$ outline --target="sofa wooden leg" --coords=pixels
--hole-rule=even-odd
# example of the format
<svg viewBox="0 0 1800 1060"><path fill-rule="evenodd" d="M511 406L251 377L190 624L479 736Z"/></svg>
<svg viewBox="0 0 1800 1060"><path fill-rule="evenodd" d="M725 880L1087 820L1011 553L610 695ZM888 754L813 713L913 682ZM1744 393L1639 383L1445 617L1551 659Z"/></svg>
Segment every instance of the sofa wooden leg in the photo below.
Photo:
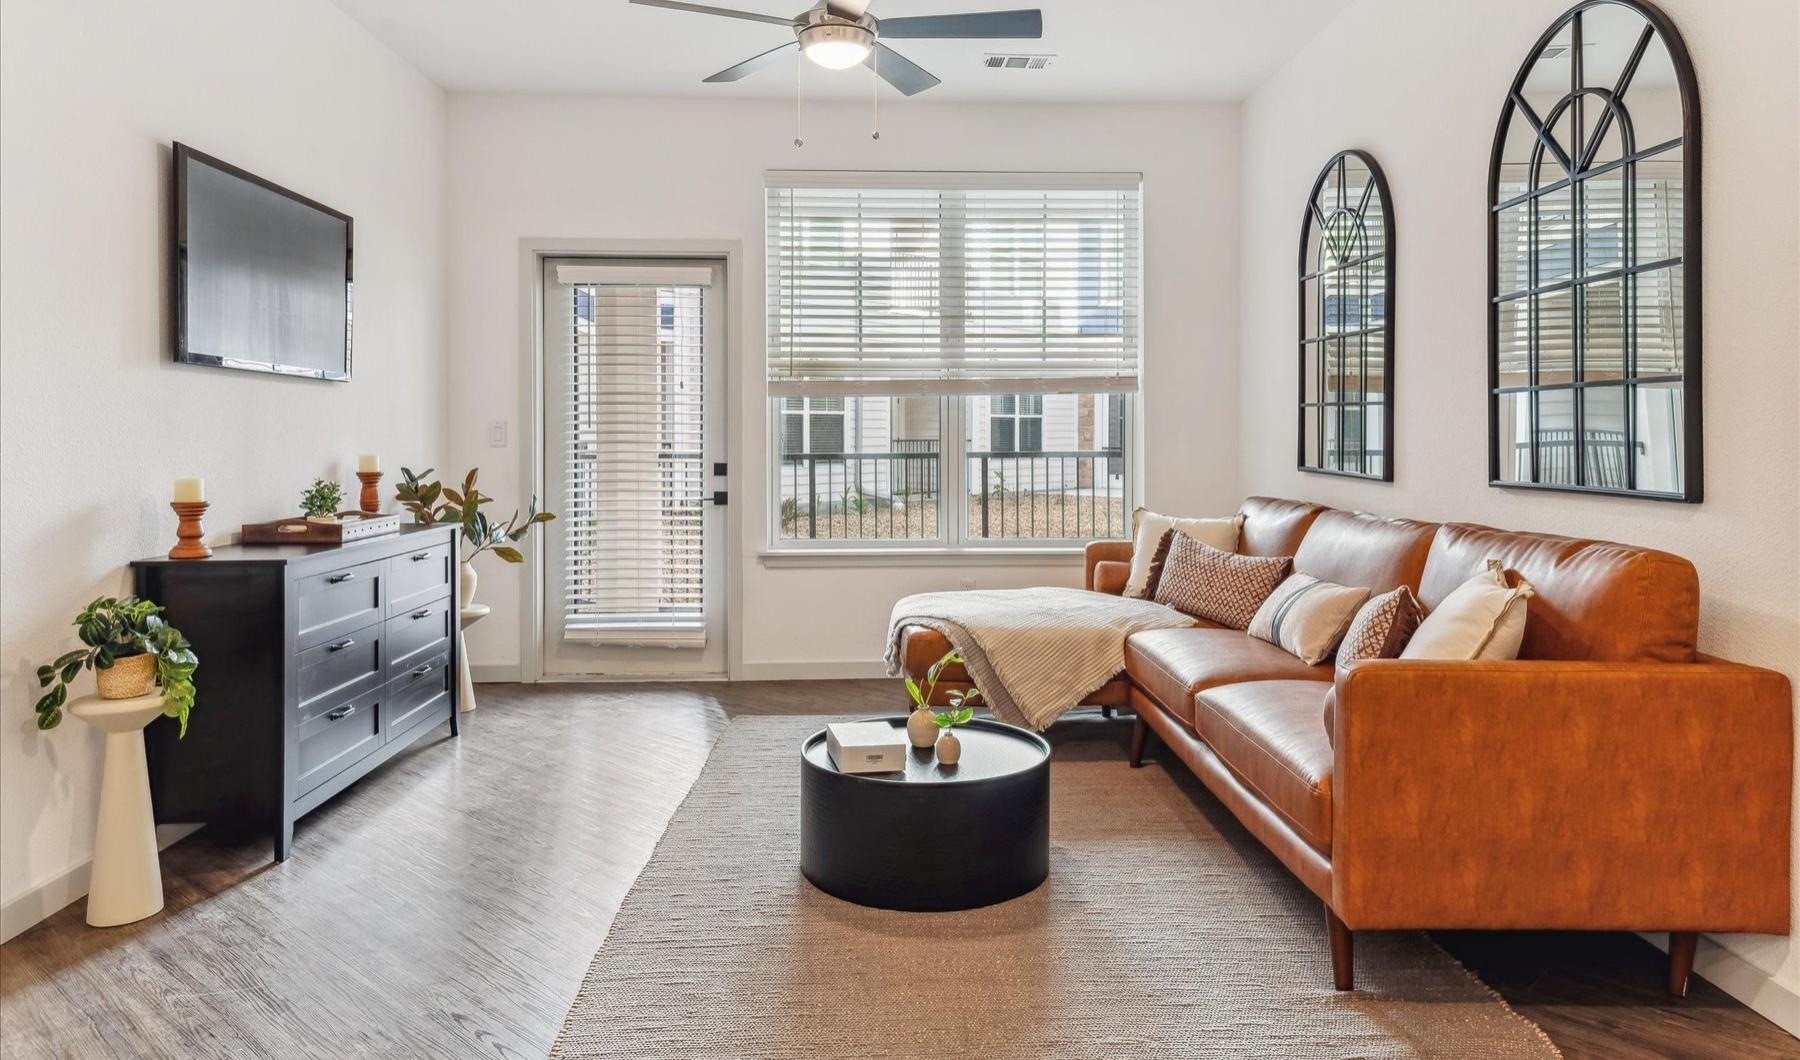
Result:
<svg viewBox="0 0 1800 1060"><path fill-rule="evenodd" d="M1111 719L1114 715L1114 707L1102 705L1101 710L1103 719Z"/></svg>
<svg viewBox="0 0 1800 1060"><path fill-rule="evenodd" d="M1133 768L1140 768L1142 764L1142 758L1148 732L1148 726L1141 714L1134 717L1134 725L1131 739L1129 757L1129 765Z"/></svg>
<svg viewBox="0 0 1800 1060"><path fill-rule="evenodd" d="M1676 931L1670 933L1668 990L1671 995L1685 998L1695 958L1698 938L1698 931Z"/></svg>
<svg viewBox="0 0 1800 1060"><path fill-rule="evenodd" d="M1329 936L1335 990L1346 991L1353 989L1353 933L1328 905L1324 908Z"/></svg>

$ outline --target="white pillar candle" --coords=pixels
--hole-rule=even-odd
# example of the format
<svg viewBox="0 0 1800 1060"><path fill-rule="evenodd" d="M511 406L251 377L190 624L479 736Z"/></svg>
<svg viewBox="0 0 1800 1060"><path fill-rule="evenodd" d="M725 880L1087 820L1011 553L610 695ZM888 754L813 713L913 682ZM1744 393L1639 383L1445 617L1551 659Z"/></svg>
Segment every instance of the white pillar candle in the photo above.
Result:
<svg viewBox="0 0 1800 1060"><path fill-rule="evenodd" d="M379 472L379 456L372 453L358 456L358 463L357 470L360 472Z"/></svg>
<svg viewBox="0 0 1800 1060"><path fill-rule="evenodd" d="M173 501L178 502L201 502L205 501L204 482L203 478L186 478L173 480Z"/></svg>

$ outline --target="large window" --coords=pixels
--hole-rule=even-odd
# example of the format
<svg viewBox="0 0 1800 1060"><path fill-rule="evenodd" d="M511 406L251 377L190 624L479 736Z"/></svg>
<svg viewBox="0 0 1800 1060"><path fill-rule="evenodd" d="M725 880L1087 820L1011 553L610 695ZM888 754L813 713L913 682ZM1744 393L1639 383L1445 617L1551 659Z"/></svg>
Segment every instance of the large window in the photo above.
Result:
<svg viewBox="0 0 1800 1060"><path fill-rule="evenodd" d="M779 546L818 543L969 545L1026 541L1066 542L1125 535L1130 507L1129 398L1137 386L1139 248L1138 175L771 173L767 193L768 382L776 474L772 537Z"/></svg>

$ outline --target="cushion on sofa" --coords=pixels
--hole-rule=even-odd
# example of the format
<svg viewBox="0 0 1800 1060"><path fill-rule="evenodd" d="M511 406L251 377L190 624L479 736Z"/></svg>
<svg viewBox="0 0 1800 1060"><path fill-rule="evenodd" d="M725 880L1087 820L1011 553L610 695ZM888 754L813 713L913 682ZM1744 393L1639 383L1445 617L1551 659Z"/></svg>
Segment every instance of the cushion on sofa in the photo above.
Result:
<svg viewBox="0 0 1800 1060"><path fill-rule="evenodd" d="M1691 562L1666 552L1625 545L1540 534L1514 533L1468 524L1444 524L1438 531L1427 560L1418 595L1427 608L1434 608L1462 583L1483 569L1488 558L1496 559L1531 583L1534 591L1519 656L1525 659L1580 659L1600 661L1695 662L1699 599L1697 574Z"/></svg>
<svg viewBox="0 0 1800 1060"><path fill-rule="evenodd" d="M1246 630L1251 636L1277 645L1308 663L1318 663L1331 656L1360 607L1369 596L1369 589L1339 585L1304 574L1294 574L1281 583L1257 611Z"/></svg>
<svg viewBox="0 0 1800 1060"><path fill-rule="evenodd" d="M1516 575L1510 575L1498 560L1489 560L1487 568L1468 579L1428 613L1399 656L1404 659L1462 660L1516 660L1527 623L1527 604L1533 593L1531 585Z"/></svg>
<svg viewBox="0 0 1800 1060"><path fill-rule="evenodd" d="M1323 700L1332 686L1314 681L1266 680L1210 688L1196 697L1194 729L1238 778L1254 790L1318 851L1329 853L1332 841L1332 780L1333 752L1320 719Z"/></svg>
<svg viewBox="0 0 1800 1060"><path fill-rule="evenodd" d="M1245 555L1266 556L1294 556L1307 532L1319 516L1330 509L1313 503L1265 497L1251 497L1246 499L1239 511L1246 517L1240 532L1238 552Z"/></svg>
<svg viewBox="0 0 1800 1060"><path fill-rule="evenodd" d="M1252 681L1289 679L1317 682L1328 688L1334 672L1329 665L1309 665L1275 645L1253 638L1241 631L1208 624L1202 627L1146 631L1135 634L1126 642L1126 672L1133 682L1146 691L1191 729L1194 725L1193 698L1196 692L1223 685ZM1318 703L1314 703L1313 724L1319 724Z"/></svg>
<svg viewBox="0 0 1800 1060"><path fill-rule="evenodd" d="M1356 512L1328 510L1318 514L1294 554L1294 571L1341 585L1366 587L1374 594L1381 594L1401 585L1417 590L1438 525L1434 523L1383 517Z"/></svg>
<svg viewBox="0 0 1800 1060"><path fill-rule="evenodd" d="M1240 629L1246 628L1259 607L1287 576L1292 566L1288 557L1255 557L1234 555L1214 548L1173 530L1153 600L1188 615Z"/></svg>
<svg viewBox="0 0 1800 1060"><path fill-rule="evenodd" d="M1178 531L1222 551L1236 552L1240 530L1244 517L1240 514L1217 518L1180 518L1157 513L1139 506L1133 513L1133 548L1130 573L1122 595L1137 598L1154 598L1155 585L1171 540L1170 531Z"/></svg>

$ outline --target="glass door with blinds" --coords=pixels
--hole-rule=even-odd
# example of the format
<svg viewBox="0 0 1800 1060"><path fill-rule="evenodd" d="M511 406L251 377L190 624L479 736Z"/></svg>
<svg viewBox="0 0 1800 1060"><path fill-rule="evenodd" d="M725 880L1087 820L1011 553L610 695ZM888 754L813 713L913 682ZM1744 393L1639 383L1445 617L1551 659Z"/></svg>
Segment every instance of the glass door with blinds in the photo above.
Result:
<svg viewBox="0 0 1800 1060"><path fill-rule="evenodd" d="M717 262L547 258L542 279L545 391L542 448L548 506L559 518L546 525L543 670L546 675L680 676L724 673L723 599L723 489L723 266Z"/></svg>

